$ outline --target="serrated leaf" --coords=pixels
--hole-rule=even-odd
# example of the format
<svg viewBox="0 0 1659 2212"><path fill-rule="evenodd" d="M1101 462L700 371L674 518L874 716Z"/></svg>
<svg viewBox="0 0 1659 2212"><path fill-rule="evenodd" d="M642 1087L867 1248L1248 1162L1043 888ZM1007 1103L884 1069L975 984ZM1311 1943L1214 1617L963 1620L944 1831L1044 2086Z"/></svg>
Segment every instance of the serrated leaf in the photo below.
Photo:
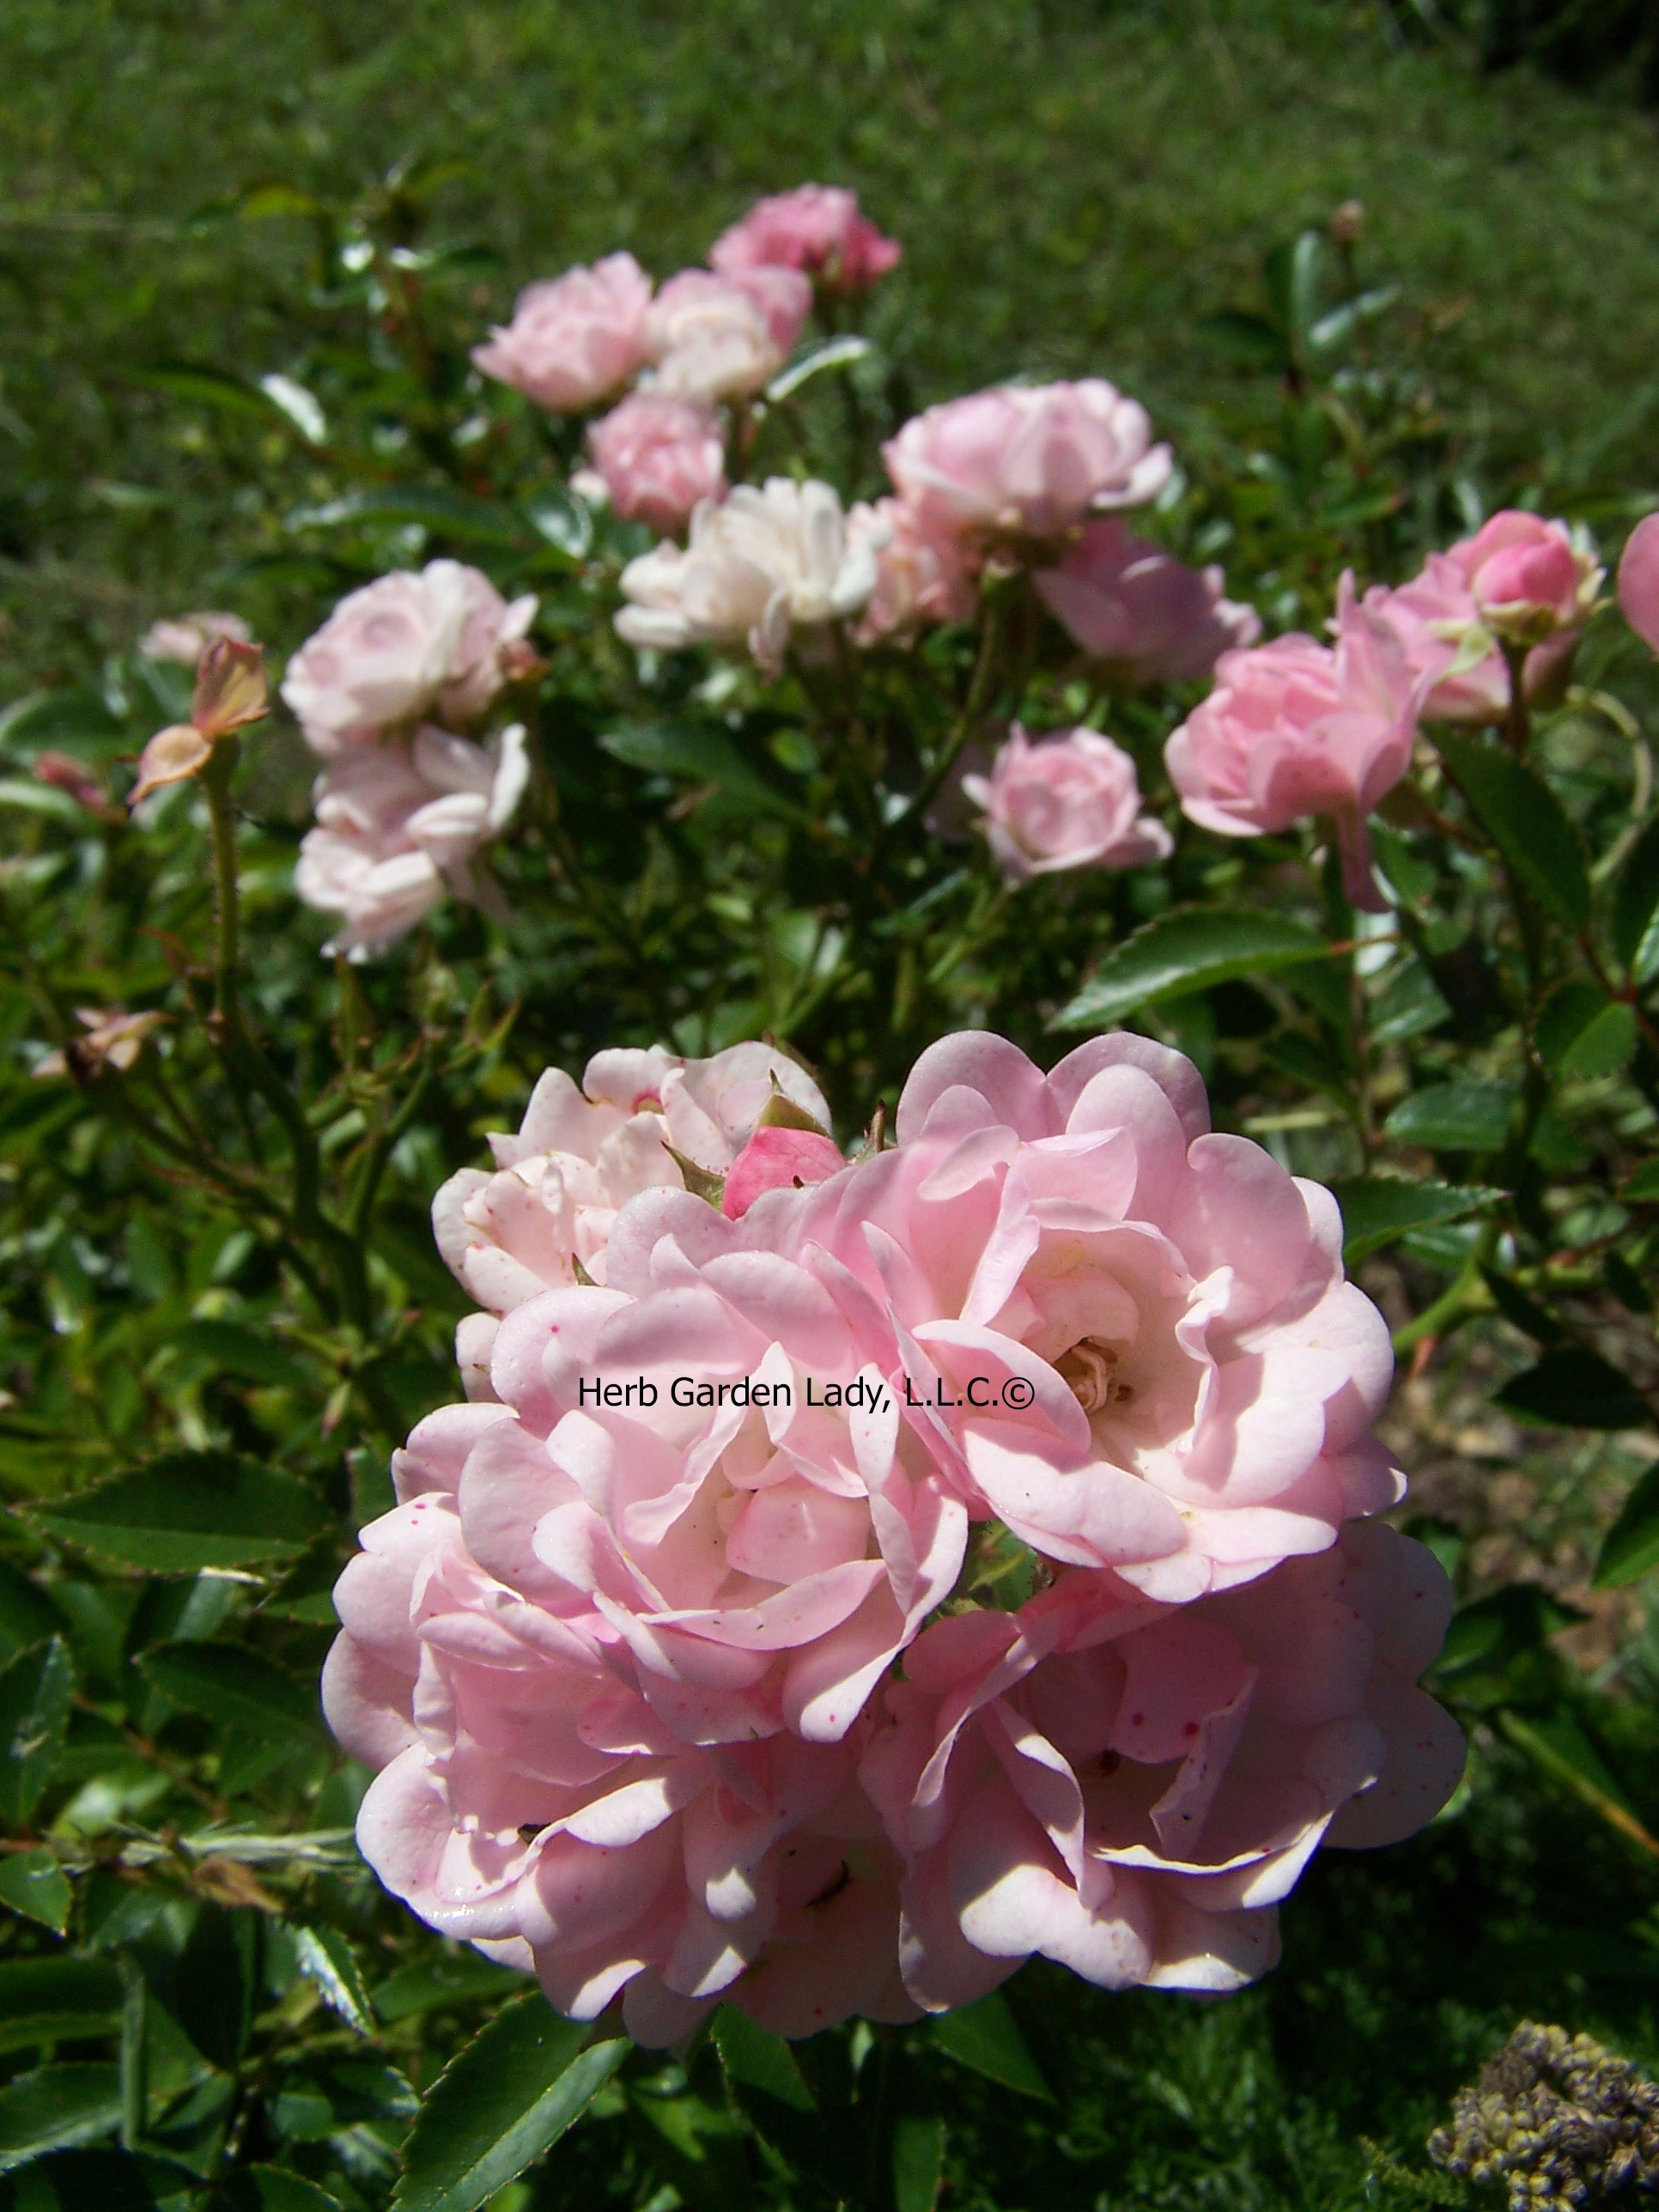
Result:
<svg viewBox="0 0 1659 2212"><path fill-rule="evenodd" d="M122 2011L123 1990L119 1975L113 1967L99 1961L62 1955L9 1959L0 1962L0 2052L28 2048L40 2044L103 2034L112 2029Z"/></svg>
<svg viewBox="0 0 1659 2212"><path fill-rule="evenodd" d="M24 1851L0 1853L0 1905L61 1935L65 1931L72 1899L71 1887L52 1851L45 1846Z"/></svg>
<svg viewBox="0 0 1659 2212"><path fill-rule="evenodd" d="M816 2111L816 2101L786 2040L761 2027L734 2005L723 2005L714 2013L711 2032L727 2077L732 2082L757 2089L801 2112Z"/></svg>
<svg viewBox="0 0 1659 2212"><path fill-rule="evenodd" d="M471 2212L524 2172L574 2122L632 2047L624 2038L582 2047L590 2026L562 2019L534 1990L504 2008L446 2068L425 2099L404 2148L403 2171L392 2200L399 2212Z"/></svg>
<svg viewBox="0 0 1659 2212"><path fill-rule="evenodd" d="M1049 1027L1058 1030L1111 1024L1138 1008L1237 978L1266 973L1329 956L1329 944L1302 923L1264 909L1189 906L1172 909L1150 921L1105 955L1076 997L1055 1016Z"/></svg>
<svg viewBox="0 0 1659 2212"><path fill-rule="evenodd" d="M1001 2086L1029 2096L1052 2101L1052 2094L1001 1991L994 1990L975 2002L933 2018L929 2024L933 2039L960 2063Z"/></svg>
<svg viewBox="0 0 1659 2212"><path fill-rule="evenodd" d="M1592 1586L1598 1589L1616 1589L1639 1578L1659 1563L1659 1461L1654 1462L1637 1480L1602 1542L1592 1577Z"/></svg>
<svg viewBox="0 0 1659 2212"><path fill-rule="evenodd" d="M1342 1213L1345 1231L1344 1260L1351 1268L1365 1257L1388 1246L1411 1230L1455 1221L1494 1202L1504 1194L1485 1186L1455 1186L1431 1182L1416 1182L1398 1176L1340 1177L1330 1185Z"/></svg>
<svg viewBox="0 0 1659 2212"><path fill-rule="evenodd" d="M32 1516L52 1533L107 1563L170 1574L194 1573L207 1568L238 1568L296 1559L330 1523L326 1506L308 1486L254 1460L224 1450L170 1454L72 1498L32 1508Z"/></svg>
<svg viewBox="0 0 1659 2212"><path fill-rule="evenodd" d="M1408 1096L1391 1112L1384 1125L1385 1134L1399 1142L1420 1146L1431 1150L1481 1153L1499 1151L1506 1139L1517 1094L1513 1085L1500 1081L1471 1081L1430 1085Z"/></svg>
<svg viewBox="0 0 1659 2212"><path fill-rule="evenodd" d="M1513 874L1557 921L1575 933L1587 926L1589 914L1589 879L1578 834L1552 789L1533 769L1495 743L1445 732L1439 739L1440 751L1472 811Z"/></svg>
<svg viewBox="0 0 1659 2212"><path fill-rule="evenodd" d="M1494 1404L1530 1422L1569 1428L1620 1430L1644 1426L1650 1418L1644 1402L1627 1377L1594 1351L1577 1346L1565 1346L1547 1352L1534 1365L1513 1378L1494 1395Z"/></svg>
<svg viewBox="0 0 1659 2212"><path fill-rule="evenodd" d="M805 820L802 811L758 774L725 732L695 723L642 720L617 726L599 738L600 747L623 763L645 772L670 775L701 783L711 783L759 808L796 820Z"/></svg>
<svg viewBox="0 0 1659 2212"><path fill-rule="evenodd" d="M0 2088L0 2174L9 2171L51 2151L82 2143L112 2131L120 2124L121 2106L118 2067L108 2063L73 2062L45 2066L16 2076Z"/></svg>
<svg viewBox="0 0 1659 2212"><path fill-rule="evenodd" d="M49 1783L54 1764L63 1747L74 1682L73 1665L66 1642L56 1634L45 1644L19 1652L0 1672L0 1819L16 1826L28 1821Z"/></svg>
<svg viewBox="0 0 1659 2212"><path fill-rule="evenodd" d="M296 1958L301 1972L314 1984L329 2006L360 2035L369 2036L376 2031L372 2002L352 1946L342 1932L330 1926L298 1926L292 1930Z"/></svg>

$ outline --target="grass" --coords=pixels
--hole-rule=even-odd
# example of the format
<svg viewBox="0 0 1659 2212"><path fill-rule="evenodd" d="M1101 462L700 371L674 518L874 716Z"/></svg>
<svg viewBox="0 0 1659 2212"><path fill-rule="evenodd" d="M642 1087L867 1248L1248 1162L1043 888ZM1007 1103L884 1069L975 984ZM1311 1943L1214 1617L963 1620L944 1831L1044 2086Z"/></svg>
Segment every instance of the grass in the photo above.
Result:
<svg viewBox="0 0 1659 2212"><path fill-rule="evenodd" d="M308 218L239 211L249 191L276 185L344 206L400 159L455 165L435 198L439 228L483 246L473 303L480 326L529 278L623 243L660 271L692 258L755 194L811 175L853 181L908 253L878 311L886 337L922 399L1017 370L1104 370L1145 395L1170 427L1235 374L1199 327L1206 313L1251 298L1265 247L1352 196L1366 204L1365 267L1402 278L1410 343L1456 403L1466 460L1493 482L1576 483L1615 470L1638 489L1659 485L1658 145L1650 120L1518 71L1483 80L1455 48L1397 48L1371 0L1042 0L988 6L917 0L720 0L697 10L635 0L14 0L0 17L0 555L9 609L0 638L3 686L81 672L161 608L276 591L283 577L250 575L262 547L246 436L142 381L145 370L180 357L257 374L289 368L328 321L307 288Z"/></svg>

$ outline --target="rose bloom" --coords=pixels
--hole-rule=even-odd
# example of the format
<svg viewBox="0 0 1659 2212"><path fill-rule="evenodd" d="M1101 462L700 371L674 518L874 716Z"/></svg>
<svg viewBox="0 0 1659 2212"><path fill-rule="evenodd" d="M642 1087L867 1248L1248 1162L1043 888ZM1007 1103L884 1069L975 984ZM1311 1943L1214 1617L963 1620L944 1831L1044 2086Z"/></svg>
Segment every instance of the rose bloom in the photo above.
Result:
<svg viewBox="0 0 1659 2212"><path fill-rule="evenodd" d="M447 720L465 722L483 715L502 686L531 661L526 637L538 603L533 594L507 603L481 571L450 560L436 560L419 572L393 572L346 596L320 629L291 659L281 691L313 749L327 758L347 744L438 711Z"/></svg>
<svg viewBox="0 0 1659 2212"><path fill-rule="evenodd" d="M489 342L473 349L472 360L483 373L518 388L552 413L578 414L605 401L634 375L647 360L646 319L651 301L652 282L631 255L622 252L554 279L534 283L520 294L511 325L494 330Z"/></svg>
<svg viewBox="0 0 1659 2212"><path fill-rule="evenodd" d="M1256 643L1262 626L1255 609L1224 598L1223 571L1214 565L1197 572L1132 532L1120 519L1112 516L1088 523L1056 568L1036 571L1031 580L1040 596L1073 641L1092 659L1104 664L1119 682L1134 685L1192 680L1209 674L1221 652Z"/></svg>
<svg viewBox="0 0 1659 2212"><path fill-rule="evenodd" d="M1449 556L1462 569L1477 610L1486 624L1498 635L1521 641L1536 642L1560 629L1580 625L1594 605L1604 573L1582 531L1521 511L1507 509L1491 518L1474 537L1451 548Z"/></svg>
<svg viewBox="0 0 1659 2212"><path fill-rule="evenodd" d="M341 915L343 924L323 951L359 962L386 949L413 927L447 895L495 910L500 896L475 873L472 861L512 817L529 778L523 727L514 725L489 750L428 726L411 742L353 746L319 776L313 795L317 823L302 840L295 882L299 898L317 911Z"/></svg>
<svg viewBox="0 0 1659 2212"><path fill-rule="evenodd" d="M1143 813L1133 759L1110 738L1081 727L1054 733L1034 745L1018 723L995 757L991 776L969 775L962 779L964 793L984 811L984 826L990 847L1009 883L1082 866L1128 867L1169 857L1173 847L1169 833L1155 817Z"/></svg>
<svg viewBox="0 0 1659 2212"><path fill-rule="evenodd" d="M726 276L696 269L682 272L661 287L647 318L647 343L658 388L673 397L706 400L750 396L766 386L790 358L811 306L810 280L792 268L761 267Z"/></svg>
<svg viewBox="0 0 1659 2212"><path fill-rule="evenodd" d="M1340 583L1334 650L1297 633L1221 656L1215 689L1166 742L1165 764L1187 816L1202 827L1229 836L1282 831L1299 819L1319 814L1334 817L1347 896L1357 908L1380 912L1385 905L1375 884L1366 818L1410 768L1419 690L1398 636L1382 614L1355 601L1351 573Z"/></svg>
<svg viewBox="0 0 1659 2212"><path fill-rule="evenodd" d="M1370 586L1363 598L1366 611L1388 622L1400 639L1412 677L1426 688L1421 711L1427 719L1482 724L1502 720L1510 705L1509 669L1500 647L1486 632L1465 572L1454 552L1431 554L1421 574L1399 587ZM1528 651L1523 668L1524 692L1529 702L1549 696L1577 645L1579 632L1575 629L1562 631ZM1464 647L1472 641L1477 653L1471 662Z"/></svg>
<svg viewBox="0 0 1659 2212"><path fill-rule="evenodd" d="M1153 1607L1115 1577L1071 1571L1016 1614L985 1612L939 1620L907 1651L903 1681L887 1686L888 1724L865 1757L861 1776L907 1861L901 1948L908 1992L930 2011L972 2002L1039 1952L1109 1990L1142 1984L1212 1993L1237 1989L1277 1961L1277 1909L1321 1841L1360 1848L1395 1841L1425 1825L1457 1786L1466 1753L1460 1730L1415 1683L1439 1651L1453 1599L1447 1578L1428 1550L1382 1525L1354 1524L1319 1557L1289 1560L1255 1583L1176 1609Z"/></svg>
<svg viewBox="0 0 1659 2212"><path fill-rule="evenodd" d="M780 667L794 629L817 628L860 611L876 586L878 557L868 542L852 539L836 489L823 483L773 477L761 488L739 484L720 507L704 503L694 513L686 549L665 542L628 564L620 580L627 604L616 617L616 629L631 645L671 650L697 642L744 644L763 668Z"/></svg>
<svg viewBox="0 0 1659 2212"><path fill-rule="evenodd" d="M903 251L898 243L884 236L860 212L856 195L851 190L809 183L787 192L762 198L739 222L723 233L708 256L712 267L721 276L732 276L760 267L785 266L806 272L830 291L845 294L865 290L898 264Z"/></svg>
<svg viewBox="0 0 1659 2212"><path fill-rule="evenodd" d="M194 668L208 642L222 635L243 643L252 642L252 632L246 623L237 614L217 611L203 611L175 617L164 617L153 623L138 642L138 650L146 659L175 661Z"/></svg>
<svg viewBox="0 0 1659 2212"><path fill-rule="evenodd" d="M942 1040L921 1056L898 1102L896 1147L854 1165L805 1194L794 1250L815 1247L888 1317L898 1391L975 1519L996 1518L1048 1560L1115 1571L1149 1597L1176 1602L1255 1577L1287 1556L1328 1548L1342 1521L1395 1503L1404 1483L1369 1426L1386 1401L1393 1364L1387 1323L1342 1270L1342 1223L1328 1191L1291 1176L1255 1143L1211 1131L1202 1079L1179 1054L1126 1032L1089 1041L1045 1077L1014 1045L992 1035L968 1033Z"/></svg>
<svg viewBox="0 0 1659 2212"><path fill-rule="evenodd" d="M1649 515L1638 524L1626 544L1619 568L1618 593L1620 607L1632 628L1655 652L1659 653L1659 515Z"/></svg>
<svg viewBox="0 0 1659 2212"><path fill-rule="evenodd" d="M653 392L639 392L589 427L586 444L609 501L623 519L641 520L666 537L682 532L700 501L718 501L725 496L724 444L719 420L711 408Z"/></svg>
<svg viewBox="0 0 1659 2212"><path fill-rule="evenodd" d="M975 576L958 534L930 526L926 518L904 500L887 496L874 502L857 502L848 514L847 528L849 544L868 545L876 555L876 582L856 635L858 642L867 645L887 636L905 636L924 623L963 621L971 617L978 600Z"/></svg>
<svg viewBox="0 0 1659 2212"><path fill-rule="evenodd" d="M1052 539L1071 532L1091 511L1139 505L1154 497L1168 480L1172 461L1168 446L1153 444L1147 412L1102 379L1070 383L998 387L933 407L907 423L882 449L893 484L930 529L949 533Z"/></svg>
<svg viewBox="0 0 1659 2212"><path fill-rule="evenodd" d="M605 1283L605 1249L618 1209L644 1189L685 1188L675 1152L708 1175L726 1176L776 1099L828 1129L830 1112L815 1081L794 1061L769 1046L750 1041L703 1060L686 1060L663 1048L604 1050L588 1061L580 1088L562 1069L550 1068L538 1079L518 1133L489 1137L495 1170L461 1170L442 1186L432 1204L434 1236L446 1263L479 1304L501 1316L545 1290L579 1283L578 1266L596 1285Z"/></svg>

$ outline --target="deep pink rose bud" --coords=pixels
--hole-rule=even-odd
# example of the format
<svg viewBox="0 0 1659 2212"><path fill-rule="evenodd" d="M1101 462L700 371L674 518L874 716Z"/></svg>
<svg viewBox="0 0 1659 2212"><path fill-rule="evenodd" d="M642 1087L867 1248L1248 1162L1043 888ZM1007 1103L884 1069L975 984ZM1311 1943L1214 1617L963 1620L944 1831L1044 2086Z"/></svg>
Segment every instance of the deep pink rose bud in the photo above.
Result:
<svg viewBox="0 0 1659 2212"><path fill-rule="evenodd" d="M726 1175L721 1210L728 1219L740 1218L766 1190L821 1184L847 1164L832 1139L817 1132L787 1127L762 1127L756 1131Z"/></svg>
<svg viewBox="0 0 1659 2212"><path fill-rule="evenodd" d="M682 535L699 501L720 501L726 494L723 441L718 419L708 404L640 391L589 428L588 448L616 512L623 519L642 520L665 536Z"/></svg>
<svg viewBox="0 0 1659 2212"><path fill-rule="evenodd" d="M1473 538L1451 549L1451 556L1463 568L1476 608L1488 626L1503 635L1532 641L1582 621L1592 605L1603 573L1587 544L1561 524L1516 510L1505 510L1492 517Z"/></svg>
<svg viewBox="0 0 1659 2212"><path fill-rule="evenodd" d="M473 362L484 374L518 388L551 413L578 414L605 399L631 378L646 359L645 325L652 293L651 281L631 255L621 252L587 267L574 268L557 279L532 284L518 296L511 325L493 330L489 342L473 349Z"/></svg>
<svg viewBox="0 0 1659 2212"><path fill-rule="evenodd" d="M1619 569L1618 594L1621 609L1632 627L1656 653L1659 653L1659 513L1644 518L1637 526L1626 544Z"/></svg>
<svg viewBox="0 0 1659 2212"><path fill-rule="evenodd" d="M902 248L883 234L861 214L855 194L846 188L806 184L791 191L763 198L718 240L709 256L711 267L726 276L762 267L781 266L803 270L828 290L848 293L866 289L900 262Z"/></svg>

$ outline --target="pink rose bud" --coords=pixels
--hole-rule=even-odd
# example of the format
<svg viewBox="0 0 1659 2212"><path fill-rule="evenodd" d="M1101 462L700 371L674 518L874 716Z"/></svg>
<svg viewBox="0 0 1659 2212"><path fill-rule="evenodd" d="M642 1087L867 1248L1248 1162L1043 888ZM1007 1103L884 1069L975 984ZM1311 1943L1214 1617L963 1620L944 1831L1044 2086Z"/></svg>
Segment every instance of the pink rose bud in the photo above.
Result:
<svg viewBox="0 0 1659 2212"><path fill-rule="evenodd" d="M623 519L642 520L664 535L679 536L700 501L723 499L726 490L723 441L718 419L710 406L653 392L639 392L589 427L586 441L612 507Z"/></svg>
<svg viewBox="0 0 1659 2212"><path fill-rule="evenodd" d="M1218 834L1245 836L1280 831L1308 816L1330 815L1336 823L1347 896L1358 908L1380 912L1384 905L1373 881L1366 817L1409 769L1415 730L1416 691L1402 645L1389 623L1355 600L1352 575L1345 573L1340 589L1336 649L1296 634L1221 656L1215 690L1167 742L1165 764L1188 817Z"/></svg>
<svg viewBox="0 0 1659 2212"><path fill-rule="evenodd" d="M87 812L101 817L111 813L107 795L102 784L84 763L62 752L48 750L37 756L33 769L37 780L68 793Z"/></svg>
<svg viewBox="0 0 1659 2212"><path fill-rule="evenodd" d="M1553 631L1580 623L1591 608L1603 574L1587 544L1570 533L1565 525L1516 510L1504 510L1492 518L1474 538L1451 548L1449 556L1462 568L1479 614L1493 630L1515 639L1537 641Z"/></svg>
<svg viewBox="0 0 1659 2212"><path fill-rule="evenodd" d="M651 281L630 253L608 256L591 267L575 267L557 279L532 284L519 295L511 325L494 330L489 342L473 349L472 361L484 374L516 387L553 414L581 413L614 394L636 373L646 359L645 322L651 299Z"/></svg>
<svg viewBox="0 0 1659 2212"><path fill-rule="evenodd" d="M847 1165L843 1157L830 1139L818 1133L790 1127L759 1127L732 1164L726 1176L721 1209L727 1219L739 1219L765 1191L776 1188L799 1188L822 1183Z"/></svg>
<svg viewBox="0 0 1659 2212"><path fill-rule="evenodd" d="M990 778L971 775L962 780L965 795L984 810L987 836L1009 883L1082 866L1127 867L1168 857L1173 846L1168 832L1154 817L1143 815L1134 762L1115 741L1085 727L1059 732L1034 745L1018 724L997 755Z"/></svg>
<svg viewBox="0 0 1659 2212"><path fill-rule="evenodd" d="M738 222L723 233L708 256L712 268L726 276L766 266L782 266L805 271L826 289L845 294L866 289L898 264L903 249L883 234L860 213L856 195L848 189L807 184L785 193L763 198Z"/></svg>
<svg viewBox="0 0 1659 2212"><path fill-rule="evenodd" d="M200 658L192 700L191 720L197 729L210 739L223 737L268 714L267 684L263 665L263 646L220 635L209 641Z"/></svg>
<svg viewBox="0 0 1659 2212"><path fill-rule="evenodd" d="M1132 684L1191 680L1208 674L1223 651L1256 643L1261 625L1254 608L1226 600L1219 568L1195 571L1131 532L1118 517L1089 522L1056 568L1036 571L1032 580L1038 593L1081 650Z"/></svg>
<svg viewBox="0 0 1659 2212"><path fill-rule="evenodd" d="M1632 628L1656 653L1659 653L1659 513L1639 521L1626 544L1619 569L1618 592L1620 606Z"/></svg>

